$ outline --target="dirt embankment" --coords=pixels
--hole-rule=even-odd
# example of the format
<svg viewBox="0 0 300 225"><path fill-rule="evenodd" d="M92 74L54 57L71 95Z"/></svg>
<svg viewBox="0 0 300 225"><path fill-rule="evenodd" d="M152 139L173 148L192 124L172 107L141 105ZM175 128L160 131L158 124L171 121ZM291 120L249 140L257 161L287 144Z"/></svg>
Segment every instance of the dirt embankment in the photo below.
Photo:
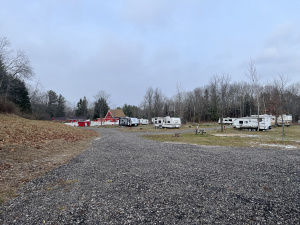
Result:
<svg viewBox="0 0 300 225"><path fill-rule="evenodd" d="M0 114L0 204L12 197L16 195L17 188L25 182L40 176L46 172L67 162L72 158L86 149L90 139L99 135L97 132L85 129L71 127L63 124L50 121L42 121L30 120L11 115Z"/></svg>

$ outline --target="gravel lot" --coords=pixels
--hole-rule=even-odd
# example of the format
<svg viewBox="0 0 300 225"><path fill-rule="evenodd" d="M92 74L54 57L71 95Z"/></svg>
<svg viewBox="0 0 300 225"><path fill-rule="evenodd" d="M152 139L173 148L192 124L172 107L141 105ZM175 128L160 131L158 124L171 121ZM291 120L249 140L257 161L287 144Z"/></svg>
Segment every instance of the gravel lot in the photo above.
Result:
<svg viewBox="0 0 300 225"><path fill-rule="evenodd" d="M5 224L300 224L300 150L278 150L245 148L213 147L158 142L142 139L139 133L121 132L116 129L108 129L102 128L97 130L103 135L93 142L88 150L74 159L68 164L60 167L24 186L20 192L18 197L8 202L0 207L0 223Z"/></svg>

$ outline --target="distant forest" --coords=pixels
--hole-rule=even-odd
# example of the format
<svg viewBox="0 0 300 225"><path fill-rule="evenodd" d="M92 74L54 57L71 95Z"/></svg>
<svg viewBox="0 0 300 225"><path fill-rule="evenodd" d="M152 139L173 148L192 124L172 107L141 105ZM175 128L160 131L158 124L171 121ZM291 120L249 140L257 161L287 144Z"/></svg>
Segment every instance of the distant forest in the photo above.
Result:
<svg viewBox="0 0 300 225"><path fill-rule="evenodd" d="M170 97L164 95L159 88L150 87L146 90L139 106L123 104L122 108L126 116L152 119L150 118L164 116L181 117L184 122L193 122L198 123L206 121L216 121L220 118L227 117L238 117L249 116L255 114L271 114L277 116L283 114L292 114L294 121L298 121L300 114L300 83L289 84L289 80L287 76L281 75L276 76L271 84L262 85L260 81L261 77L256 70L255 63L250 60L246 75L248 82L233 82L228 74L215 75L210 78L209 84L201 87L197 87L191 91L182 91L180 85L175 95ZM109 108L108 104L110 95L101 89L95 96L95 100L91 102L84 96L78 101L75 107L67 104L67 100L61 95L52 90L44 91L38 84L34 87L25 83L34 76L34 71L26 54L22 51L12 49L11 44L8 39L4 37L0 37L0 112L11 113L15 113L22 116L34 119L38 119L49 120L53 117L65 117L82 116L88 119L93 119L105 116Z"/></svg>

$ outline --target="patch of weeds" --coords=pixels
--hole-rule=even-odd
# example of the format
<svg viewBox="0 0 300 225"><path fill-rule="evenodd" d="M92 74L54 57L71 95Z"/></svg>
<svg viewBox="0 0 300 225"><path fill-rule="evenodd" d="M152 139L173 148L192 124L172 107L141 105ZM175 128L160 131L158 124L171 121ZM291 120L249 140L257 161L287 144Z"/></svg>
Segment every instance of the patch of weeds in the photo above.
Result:
<svg viewBox="0 0 300 225"><path fill-rule="evenodd" d="M264 185L263 188L266 192L272 192L272 189Z"/></svg>
<svg viewBox="0 0 300 225"><path fill-rule="evenodd" d="M50 187L46 187L45 190L50 191L54 190L53 189L53 186L48 186Z"/></svg>
<svg viewBox="0 0 300 225"><path fill-rule="evenodd" d="M61 211L63 210L66 210L68 208L66 206L62 206L57 209Z"/></svg>
<svg viewBox="0 0 300 225"><path fill-rule="evenodd" d="M57 184L62 185L60 186L65 186L70 185L74 183L78 182L78 179L69 180L59 179L58 181L57 179Z"/></svg>
<svg viewBox="0 0 300 225"><path fill-rule="evenodd" d="M58 179L56 182L51 184L44 188L44 190L49 191L50 191L54 190L56 185L58 185L57 189L59 187L63 187L65 191L68 191L70 189L71 185L79 181L77 180L79 179L68 180L62 179Z"/></svg>

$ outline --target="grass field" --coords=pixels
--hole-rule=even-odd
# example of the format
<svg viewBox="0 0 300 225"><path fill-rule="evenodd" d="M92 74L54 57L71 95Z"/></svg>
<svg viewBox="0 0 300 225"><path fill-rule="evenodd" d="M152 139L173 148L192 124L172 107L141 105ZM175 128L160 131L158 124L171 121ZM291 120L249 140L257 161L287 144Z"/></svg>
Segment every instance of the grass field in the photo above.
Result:
<svg viewBox="0 0 300 225"><path fill-rule="evenodd" d="M227 128L222 132L216 129L205 129L206 134L196 134L195 132L191 133L180 133L181 127L178 131L179 137L169 134L164 134L144 135L143 137L153 140L168 142L176 142L194 144L201 145L224 146L243 147L247 147L282 148L292 149L296 148L300 149L300 126L291 126L289 127L285 127L285 134L283 142L282 139L282 127L277 127L272 129L268 131L258 131L239 130L232 128Z"/></svg>
<svg viewBox="0 0 300 225"><path fill-rule="evenodd" d="M132 132L155 132L160 133L170 130L168 129L155 129L152 123L148 125L140 125L136 127L121 127L120 129L121 131ZM182 125L178 130L178 131L183 130L195 130L195 129L197 125L199 129L203 129L215 127L219 127L218 123L203 123L199 125L197 124L190 124Z"/></svg>

